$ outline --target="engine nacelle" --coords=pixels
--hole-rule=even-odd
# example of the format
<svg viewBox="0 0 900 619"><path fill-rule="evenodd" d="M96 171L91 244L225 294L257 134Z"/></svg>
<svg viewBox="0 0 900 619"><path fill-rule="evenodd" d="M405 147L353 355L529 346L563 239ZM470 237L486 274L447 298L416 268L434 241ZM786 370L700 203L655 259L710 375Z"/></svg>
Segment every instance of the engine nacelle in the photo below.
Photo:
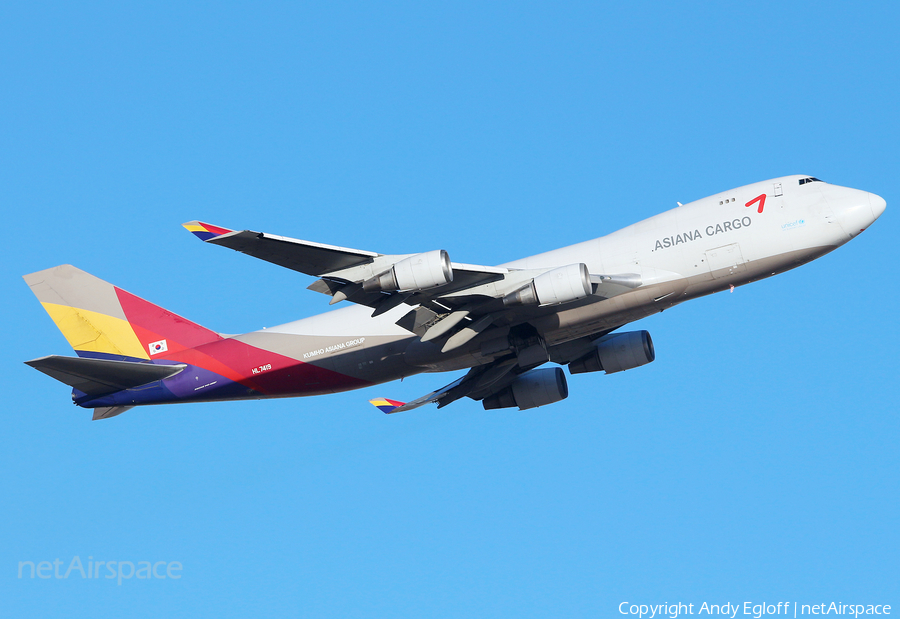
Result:
<svg viewBox="0 0 900 619"><path fill-rule="evenodd" d="M435 250L408 257L394 264L390 269L363 282L363 289L368 292L402 292L423 290L453 282L453 273L451 264L448 254L445 250Z"/></svg>
<svg viewBox="0 0 900 619"><path fill-rule="evenodd" d="M588 355L569 364L570 373L575 374L602 370L609 374L638 367L651 362L655 359L655 351L650 334L646 331L636 331L609 335L605 336L596 342L595 350Z"/></svg>
<svg viewBox="0 0 900 619"><path fill-rule="evenodd" d="M522 374L507 387L497 393L483 399L482 403L485 410L512 407L517 407L522 410L538 407L560 401L568 396L568 389L565 374L560 367L533 370Z"/></svg>
<svg viewBox="0 0 900 619"><path fill-rule="evenodd" d="M546 305L553 305L570 302L586 297L592 293L592 286L589 273L586 264L578 263L557 268L537 276L526 286L505 296L503 300L505 305L527 305L531 304Z"/></svg>

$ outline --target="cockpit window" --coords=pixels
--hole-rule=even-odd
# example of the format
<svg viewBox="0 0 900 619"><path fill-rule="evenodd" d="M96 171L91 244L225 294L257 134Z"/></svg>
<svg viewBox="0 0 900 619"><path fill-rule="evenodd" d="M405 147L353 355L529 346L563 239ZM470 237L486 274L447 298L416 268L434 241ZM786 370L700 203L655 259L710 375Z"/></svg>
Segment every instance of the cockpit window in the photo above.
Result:
<svg viewBox="0 0 900 619"><path fill-rule="evenodd" d="M809 178L800 179L799 182L800 185L813 182L824 182L819 179L814 177L807 177Z"/></svg>

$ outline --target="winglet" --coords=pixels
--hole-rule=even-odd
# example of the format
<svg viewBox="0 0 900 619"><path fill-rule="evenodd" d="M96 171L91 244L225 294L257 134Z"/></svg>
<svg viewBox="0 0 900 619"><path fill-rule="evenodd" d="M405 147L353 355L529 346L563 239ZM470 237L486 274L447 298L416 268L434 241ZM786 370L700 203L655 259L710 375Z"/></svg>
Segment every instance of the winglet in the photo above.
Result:
<svg viewBox="0 0 900 619"><path fill-rule="evenodd" d="M382 398L377 398L369 401L369 402L386 414L390 414L394 412L399 408L405 405L406 403Z"/></svg>
<svg viewBox="0 0 900 619"><path fill-rule="evenodd" d="M228 229L197 221L192 221L181 225L201 240L206 241L235 231Z"/></svg>

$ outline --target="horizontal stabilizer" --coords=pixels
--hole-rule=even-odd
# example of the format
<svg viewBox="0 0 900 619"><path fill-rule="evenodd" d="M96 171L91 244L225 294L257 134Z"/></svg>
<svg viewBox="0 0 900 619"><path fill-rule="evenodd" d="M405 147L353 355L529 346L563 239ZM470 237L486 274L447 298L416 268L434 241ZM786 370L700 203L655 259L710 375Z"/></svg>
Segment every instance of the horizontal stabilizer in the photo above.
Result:
<svg viewBox="0 0 900 619"><path fill-rule="evenodd" d="M147 363L58 356L54 355L24 362L28 365L88 395L99 396L135 387L173 376L188 366L184 364L170 365L158 365Z"/></svg>

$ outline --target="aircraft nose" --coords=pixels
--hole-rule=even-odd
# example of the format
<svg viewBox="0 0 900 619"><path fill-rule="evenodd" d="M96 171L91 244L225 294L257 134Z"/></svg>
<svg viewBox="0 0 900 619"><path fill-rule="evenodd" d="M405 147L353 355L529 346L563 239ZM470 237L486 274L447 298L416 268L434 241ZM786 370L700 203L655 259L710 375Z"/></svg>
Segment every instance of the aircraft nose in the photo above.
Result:
<svg viewBox="0 0 900 619"><path fill-rule="evenodd" d="M869 203L873 213L874 217L873 221L879 218L884 211L886 207L886 201L881 197L873 193L869 193Z"/></svg>
<svg viewBox="0 0 900 619"><path fill-rule="evenodd" d="M870 226L885 209L885 202L881 197L865 191L852 189L845 189L835 195L830 201L833 205L837 220L846 234L852 239Z"/></svg>

